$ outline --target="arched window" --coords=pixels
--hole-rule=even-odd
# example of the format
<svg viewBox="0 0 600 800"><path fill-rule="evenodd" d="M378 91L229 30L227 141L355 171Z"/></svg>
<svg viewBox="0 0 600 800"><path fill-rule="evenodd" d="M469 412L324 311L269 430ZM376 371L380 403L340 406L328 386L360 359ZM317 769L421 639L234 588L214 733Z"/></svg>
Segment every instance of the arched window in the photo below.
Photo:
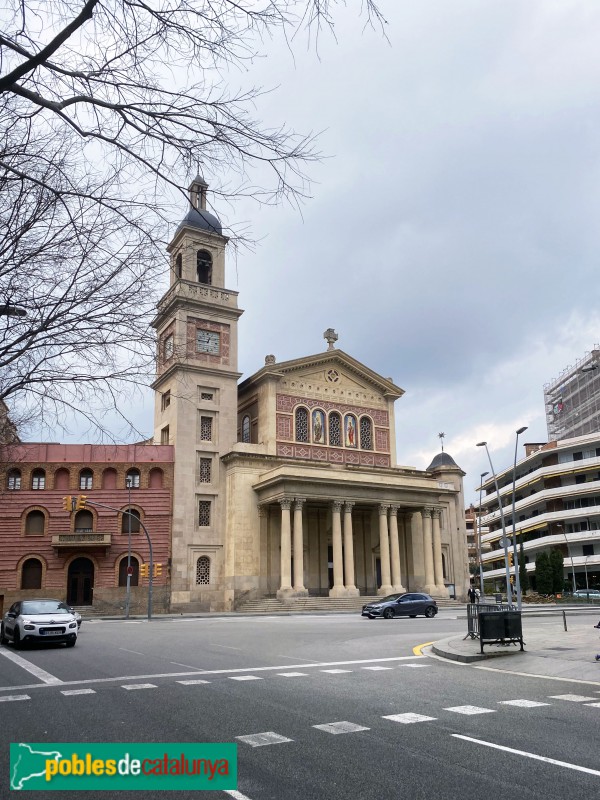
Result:
<svg viewBox="0 0 600 800"><path fill-rule="evenodd" d="M54 488L58 490L68 490L70 482L70 474L68 469L64 468L60 468L55 472L54 477Z"/></svg>
<svg viewBox="0 0 600 800"><path fill-rule="evenodd" d="M87 510L81 510L75 515L74 530L76 532L93 532L93 515L91 511Z"/></svg>
<svg viewBox="0 0 600 800"><path fill-rule="evenodd" d="M104 470L102 477L102 489L115 489L117 486L117 473L115 469L111 468L108 468Z"/></svg>
<svg viewBox="0 0 600 800"><path fill-rule="evenodd" d="M329 444L332 446L342 446L341 427L341 417L339 413L335 412L331 412L329 415Z"/></svg>
<svg viewBox="0 0 600 800"><path fill-rule="evenodd" d="M149 474L149 488L158 489L163 488L163 473L162 469L158 468L153 468Z"/></svg>
<svg viewBox="0 0 600 800"><path fill-rule="evenodd" d="M46 518L44 513L39 510L32 510L27 515L25 522L25 535L43 535L45 531L45 526Z"/></svg>
<svg viewBox="0 0 600 800"><path fill-rule="evenodd" d="M183 254L179 253L176 258L175 266L176 278L181 280L182 276L182 255Z"/></svg>
<svg viewBox="0 0 600 800"><path fill-rule="evenodd" d="M197 278L199 283L211 285L212 283L212 258L209 252L200 249L197 253Z"/></svg>
<svg viewBox="0 0 600 800"><path fill-rule="evenodd" d="M92 489L93 479L93 471L89 469L85 469L80 472L79 481L79 488L82 490L88 490Z"/></svg>
<svg viewBox="0 0 600 800"><path fill-rule="evenodd" d="M127 585L127 573L128 559L126 555L121 560L119 564L119 574L118 583L119 587L123 587ZM139 580L139 563L136 557L132 556L131 559L130 564L133 569L130 580L130 586L138 586Z"/></svg>
<svg viewBox="0 0 600 800"><path fill-rule="evenodd" d="M196 585L206 585L210 584L210 559L206 556L202 556L197 559L196 568Z"/></svg>
<svg viewBox="0 0 600 800"><path fill-rule="evenodd" d="M136 468L132 468L127 471L126 476L126 488L136 489L140 488L140 471Z"/></svg>
<svg viewBox="0 0 600 800"><path fill-rule="evenodd" d="M16 469L12 469L8 472L7 479L7 490L21 490L21 474L20 470Z"/></svg>
<svg viewBox="0 0 600 800"><path fill-rule="evenodd" d="M42 564L37 558L29 558L23 564L21 578L21 589L42 589Z"/></svg>
<svg viewBox="0 0 600 800"><path fill-rule="evenodd" d="M308 421L308 410L303 407L296 408L295 419L295 440L298 442L309 442Z"/></svg>
<svg viewBox="0 0 600 800"><path fill-rule="evenodd" d="M360 420L360 447L364 450L373 450L373 445L372 422L369 417L363 416Z"/></svg>
<svg viewBox="0 0 600 800"><path fill-rule="evenodd" d="M127 534L129 531L129 525L131 520L131 533L139 533L140 529L140 522L141 516L138 510L131 508L129 509L125 509L125 511L130 511L132 516L126 513L122 514L121 532Z"/></svg>
<svg viewBox="0 0 600 800"><path fill-rule="evenodd" d="M357 426L356 417L350 414L346 414L344 420L344 447L357 448Z"/></svg>
<svg viewBox="0 0 600 800"><path fill-rule="evenodd" d="M247 443L251 443L251 420L249 415L245 415L242 420L242 442Z"/></svg>
<svg viewBox="0 0 600 800"><path fill-rule="evenodd" d="M32 479L31 488L34 490L41 490L45 489L45 471L42 469L37 469L32 472Z"/></svg>

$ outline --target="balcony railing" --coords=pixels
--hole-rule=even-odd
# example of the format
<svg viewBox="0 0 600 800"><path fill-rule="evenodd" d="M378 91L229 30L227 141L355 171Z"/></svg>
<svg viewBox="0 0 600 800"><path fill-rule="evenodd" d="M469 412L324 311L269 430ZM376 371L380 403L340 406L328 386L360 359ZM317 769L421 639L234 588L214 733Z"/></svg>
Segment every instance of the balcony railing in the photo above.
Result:
<svg viewBox="0 0 600 800"><path fill-rule="evenodd" d="M98 532L75 532L73 533L63 533L52 536L52 546L60 548L74 547L79 548L107 547L111 545L111 534Z"/></svg>

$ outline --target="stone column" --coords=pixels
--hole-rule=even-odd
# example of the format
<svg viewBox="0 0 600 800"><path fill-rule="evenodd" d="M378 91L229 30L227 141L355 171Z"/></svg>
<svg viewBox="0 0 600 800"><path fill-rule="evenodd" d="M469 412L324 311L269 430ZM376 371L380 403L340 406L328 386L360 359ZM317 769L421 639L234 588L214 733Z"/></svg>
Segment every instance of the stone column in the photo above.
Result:
<svg viewBox="0 0 600 800"><path fill-rule="evenodd" d="M303 584L304 576L303 553L303 514L302 509L306 499L304 498L295 498L294 509L293 542L294 573L293 582L294 595L307 595L308 593Z"/></svg>
<svg viewBox="0 0 600 800"><path fill-rule="evenodd" d="M258 590L261 596L269 593L270 563L268 548L268 507L260 504L257 507L258 511L259 525L259 535L260 539L259 550L258 583Z"/></svg>
<svg viewBox="0 0 600 800"><path fill-rule="evenodd" d="M353 537L352 510L354 502L344 502L344 528L343 532L344 544L344 570L346 594L349 596L359 596L359 591L355 584L354 552Z"/></svg>
<svg viewBox="0 0 600 800"><path fill-rule="evenodd" d="M434 574L435 582L437 589L436 595L443 598L448 597L448 591L444 584L442 555L441 538L441 508L433 508L433 552Z"/></svg>
<svg viewBox="0 0 600 800"><path fill-rule="evenodd" d="M389 512L389 531L390 543L391 565L391 579L394 592L403 592L407 590L402 586L401 575L401 564L399 544L398 525L398 519L397 515L399 506L395 505L390 505Z"/></svg>
<svg viewBox="0 0 600 800"><path fill-rule="evenodd" d="M384 504L379 504L379 523L380 545L381 585L377 591L377 595L386 595L392 592L390 569L390 558L387 514L388 506Z"/></svg>
<svg viewBox="0 0 600 800"><path fill-rule="evenodd" d="M341 524L341 515L342 501L335 500L332 505L332 533L333 555L334 584L329 592L329 596L334 597L342 597L346 595L343 579L342 535Z"/></svg>
<svg viewBox="0 0 600 800"><path fill-rule="evenodd" d="M436 593L437 589L435 582L433 558L432 525L432 514L433 508L427 507L422 510L423 524L424 569L425 573L425 584L424 591L432 595Z"/></svg>
<svg viewBox="0 0 600 800"><path fill-rule="evenodd" d="M291 520L290 515L291 499L280 499L281 513L281 547L280 556L281 562L280 571L281 581L280 588L276 593L278 598L286 598L292 593L291 578Z"/></svg>

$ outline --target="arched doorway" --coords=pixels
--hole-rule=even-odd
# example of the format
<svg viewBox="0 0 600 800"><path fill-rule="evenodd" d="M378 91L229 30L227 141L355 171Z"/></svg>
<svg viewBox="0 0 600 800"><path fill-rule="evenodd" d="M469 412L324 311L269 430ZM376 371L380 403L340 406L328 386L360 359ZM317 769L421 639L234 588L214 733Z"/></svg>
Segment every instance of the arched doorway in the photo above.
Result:
<svg viewBox="0 0 600 800"><path fill-rule="evenodd" d="M68 572L68 581L67 602L72 605L92 605L94 581L94 567L93 562L89 559L84 557L80 557L71 562Z"/></svg>

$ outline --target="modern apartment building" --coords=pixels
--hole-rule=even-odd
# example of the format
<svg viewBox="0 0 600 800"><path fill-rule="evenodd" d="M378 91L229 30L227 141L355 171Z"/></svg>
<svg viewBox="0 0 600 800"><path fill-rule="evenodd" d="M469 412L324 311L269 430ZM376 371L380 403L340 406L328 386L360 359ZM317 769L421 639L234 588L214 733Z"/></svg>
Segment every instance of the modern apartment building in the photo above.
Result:
<svg viewBox="0 0 600 800"><path fill-rule="evenodd" d="M525 444L526 456L516 464L515 499L515 530L518 544L523 542L528 574L534 575L536 554L556 547L563 552L565 577L569 590L572 586L574 572L577 589L600 588L600 432L588 435L540 444ZM491 545L491 551L483 553L484 578L503 585L505 574L504 549L502 543L502 525L497 493L492 475L482 486L485 495L482 500L485 515L481 522L490 528L482 537L483 542ZM512 504L513 482L513 464L497 476L507 536L512 537L513 525Z"/></svg>
<svg viewBox="0 0 600 800"><path fill-rule="evenodd" d="M544 397L549 442L600 432L600 345L596 344L593 349L573 365L566 367L554 381L544 385Z"/></svg>

